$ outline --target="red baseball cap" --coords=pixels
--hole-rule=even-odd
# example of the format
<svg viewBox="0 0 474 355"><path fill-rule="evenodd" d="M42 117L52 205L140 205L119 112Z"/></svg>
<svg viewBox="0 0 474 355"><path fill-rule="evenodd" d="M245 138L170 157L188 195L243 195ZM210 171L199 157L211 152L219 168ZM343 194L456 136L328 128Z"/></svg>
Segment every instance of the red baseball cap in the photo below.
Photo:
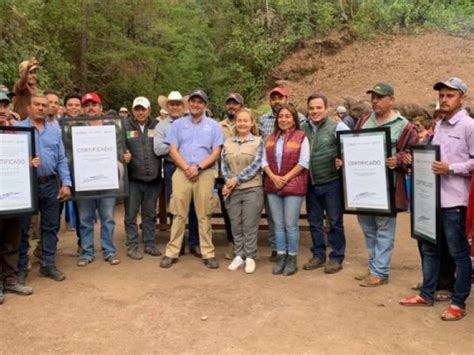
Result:
<svg viewBox="0 0 474 355"><path fill-rule="evenodd" d="M282 87L277 87L271 90L269 95L271 96L274 93L278 93L283 96L286 97L289 95L288 90Z"/></svg>
<svg viewBox="0 0 474 355"><path fill-rule="evenodd" d="M81 103L83 106L86 102L90 101L94 102L98 104L101 104L101 100L99 96L95 93L86 93L81 99Z"/></svg>

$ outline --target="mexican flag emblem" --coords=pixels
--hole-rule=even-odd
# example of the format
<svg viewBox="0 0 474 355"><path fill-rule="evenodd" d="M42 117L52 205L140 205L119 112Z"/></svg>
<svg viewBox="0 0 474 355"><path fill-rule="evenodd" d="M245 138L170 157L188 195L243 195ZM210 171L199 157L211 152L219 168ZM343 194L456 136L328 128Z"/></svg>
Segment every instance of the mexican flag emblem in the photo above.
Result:
<svg viewBox="0 0 474 355"><path fill-rule="evenodd" d="M132 131L127 131L127 139L135 138L139 137L139 132L136 130Z"/></svg>

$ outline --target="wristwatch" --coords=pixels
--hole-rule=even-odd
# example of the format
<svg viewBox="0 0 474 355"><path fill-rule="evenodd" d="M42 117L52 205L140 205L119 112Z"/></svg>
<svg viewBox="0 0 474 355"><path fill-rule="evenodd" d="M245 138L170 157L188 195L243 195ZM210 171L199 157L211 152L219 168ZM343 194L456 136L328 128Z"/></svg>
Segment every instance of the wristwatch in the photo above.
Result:
<svg viewBox="0 0 474 355"><path fill-rule="evenodd" d="M448 175L450 176L454 175L454 171L451 165L449 165L448 171Z"/></svg>
<svg viewBox="0 0 474 355"><path fill-rule="evenodd" d="M197 165L197 169L198 173L201 173L203 169L200 165Z"/></svg>

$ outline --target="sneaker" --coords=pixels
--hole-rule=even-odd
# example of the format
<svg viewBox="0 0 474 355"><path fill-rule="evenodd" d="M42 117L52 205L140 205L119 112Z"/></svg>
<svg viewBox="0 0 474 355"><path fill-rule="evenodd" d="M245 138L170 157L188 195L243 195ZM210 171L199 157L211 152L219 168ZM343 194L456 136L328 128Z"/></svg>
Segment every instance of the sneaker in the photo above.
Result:
<svg viewBox="0 0 474 355"><path fill-rule="evenodd" d="M104 260L109 263L109 264L115 266L113 265L117 265L120 264L120 260L113 254L108 256L104 259Z"/></svg>
<svg viewBox="0 0 474 355"><path fill-rule="evenodd" d="M79 258L76 264L79 267L84 267L91 263L92 261L93 260L83 258Z"/></svg>
<svg viewBox="0 0 474 355"><path fill-rule="evenodd" d="M317 257L314 257L304 264L303 265L303 269L306 270L313 270L324 266L326 262L326 261L321 259Z"/></svg>
<svg viewBox="0 0 474 355"><path fill-rule="evenodd" d="M211 269L218 269L219 267L219 265L217 259L214 257L210 257L212 258L204 259L204 265Z"/></svg>
<svg viewBox="0 0 474 355"><path fill-rule="evenodd" d="M341 270L342 270L343 267L342 264L334 260L330 259L326 265L324 269L324 272L328 274L332 274L336 273Z"/></svg>
<svg viewBox="0 0 474 355"><path fill-rule="evenodd" d="M230 271L234 271L236 270L245 263L243 259L239 256L236 256L229 265L227 269Z"/></svg>
<svg viewBox="0 0 474 355"><path fill-rule="evenodd" d="M160 267L163 268L170 268L172 265L173 264L177 262L178 260L177 258L173 258L166 256L164 256L160 263Z"/></svg>
<svg viewBox="0 0 474 355"><path fill-rule="evenodd" d="M64 274L54 266L41 266L39 270L39 275L45 277L47 277L55 281L62 281L66 278Z"/></svg>
<svg viewBox="0 0 474 355"><path fill-rule="evenodd" d="M256 267L256 264L254 259L250 258L246 258L245 263L245 272L248 274L250 274L254 272Z"/></svg>
<svg viewBox="0 0 474 355"><path fill-rule="evenodd" d="M227 260L233 260L235 256L234 249L234 245L233 243L229 243L228 246L228 251L225 253L224 258Z"/></svg>
<svg viewBox="0 0 474 355"><path fill-rule="evenodd" d="M143 259L143 255L138 249L134 248L127 251L127 256L134 260L139 260Z"/></svg>
<svg viewBox="0 0 474 355"><path fill-rule="evenodd" d="M144 252L149 255L154 256L161 256L162 254L156 246L147 246L146 248L145 246Z"/></svg>
<svg viewBox="0 0 474 355"><path fill-rule="evenodd" d="M12 293L23 296L28 296L33 294L33 289L30 287L23 285L22 285L17 282L18 283L8 285L7 283L4 287L4 291L10 293Z"/></svg>

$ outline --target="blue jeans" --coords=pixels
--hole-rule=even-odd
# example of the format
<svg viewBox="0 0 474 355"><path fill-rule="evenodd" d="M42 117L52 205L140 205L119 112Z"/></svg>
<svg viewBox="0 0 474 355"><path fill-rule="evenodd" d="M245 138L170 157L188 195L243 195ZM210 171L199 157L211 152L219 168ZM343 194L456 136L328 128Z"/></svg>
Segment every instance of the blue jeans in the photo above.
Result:
<svg viewBox="0 0 474 355"><path fill-rule="evenodd" d="M278 254L287 253L291 255L296 255L298 251L299 237L299 228L298 221L304 196L280 196L276 194L270 193L267 196L275 228L275 235L276 249Z"/></svg>
<svg viewBox="0 0 474 355"><path fill-rule="evenodd" d="M156 243L156 236L155 232L156 226L156 207L160 189L159 181L145 182L129 181L129 197L125 199L125 218L124 222L128 249L130 250L138 248L139 242L137 220L137 216L141 207L141 219L143 227L143 240L145 247L154 247Z"/></svg>
<svg viewBox="0 0 474 355"><path fill-rule="evenodd" d="M59 191L59 186L57 180L52 180L48 182L38 184L38 203L40 214L41 235L40 240L42 253L41 262L41 266L54 266L58 240L57 235L59 215L59 201L57 198ZM29 237L29 233L31 221L31 216L26 216L22 218L22 233L20 247L20 252L18 264L18 269L22 271L26 271L28 267Z"/></svg>
<svg viewBox="0 0 474 355"><path fill-rule="evenodd" d="M275 227L270 206L268 199L268 194L264 192L264 203L265 211L267 215L268 233L268 240L272 251L276 251L275 236Z"/></svg>
<svg viewBox="0 0 474 355"><path fill-rule="evenodd" d="M341 264L343 263L345 252L345 238L343 222L343 211L341 201L341 197L340 184L339 180L335 180L321 185L309 185L306 198L307 208L307 213L313 245L313 256L322 260L326 260L326 244L323 225L324 219L324 212L326 211L329 221L328 245L332 248L329 258Z"/></svg>
<svg viewBox="0 0 474 355"><path fill-rule="evenodd" d="M199 229L196 212L195 213L194 203L191 203L188 218L188 243L190 247L199 246ZM172 193L172 176L176 168L174 164L169 162L165 160L163 165L164 169L165 189L166 200L168 204Z"/></svg>
<svg viewBox="0 0 474 355"><path fill-rule="evenodd" d="M470 247L465 233L466 207L458 207L442 209L440 218L442 226L441 230L446 240L449 253L453 258L456 266L456 271L454 287L454 291L452 297L452 304L465 309L465 301L469 296L471 288L471 276L472 268L470 258ZM438 281L438 276L440 268L440 258L441 252L440 248L441 242L436 245L422 240L423 264L423 285L419 294L427 300L432 301Z"/></svg>
<svg viewBox="0 0 474 355"><path fill-rule="evenodd" d="M100 240L104 259L116 254L116 247L113 238L115 224L114 215L114 211L116 199L113 197L109 197L105 198L78 200L77 203L79 209L81 236L81 258L89 260L93 260L95 256L94 251L94 226L96 215L96 211L98 212L100 221Z"/></svg>
<svg viewBox="0 0 474 355"><path fill-rule="evenodd" d="M367 250L369 255L368 266L370 273L376 276L388 279L390 271L390 265L393 249L396 226L396 217L389 217L362 215L358 215L358 220L363 232L365 236Z"/></svg>

